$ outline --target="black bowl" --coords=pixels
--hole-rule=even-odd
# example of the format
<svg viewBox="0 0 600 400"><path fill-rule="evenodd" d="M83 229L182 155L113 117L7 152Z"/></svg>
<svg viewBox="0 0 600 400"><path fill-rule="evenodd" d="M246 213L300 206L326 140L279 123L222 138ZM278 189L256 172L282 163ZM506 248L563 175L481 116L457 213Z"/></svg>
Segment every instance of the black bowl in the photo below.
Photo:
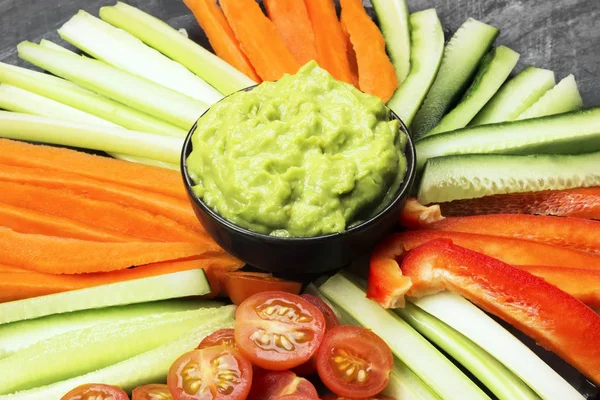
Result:
<svg viewBox="0 0 600 400"><path fill-rule="evenodd" d="M205 229L220 246L231 254L254 267L283 276L293 277L330 272L345 267L358 258L370 252L379 241L393 229L405 204L416 176L415 161L415 150L406 126L395 113L391 112L391 117L399 121L400 129L406 133L407 139L405 154L407 161L406 175L389 204L382 208L380 212L364 222L350 228L343 232L314 237L276 237L254 232L238 226L216 213L192 192L193 183L188 173L186 161L192 150L191 138L196 128L195 123L184 141L181 159L181 169L185 186L195 213Z"/></svg>

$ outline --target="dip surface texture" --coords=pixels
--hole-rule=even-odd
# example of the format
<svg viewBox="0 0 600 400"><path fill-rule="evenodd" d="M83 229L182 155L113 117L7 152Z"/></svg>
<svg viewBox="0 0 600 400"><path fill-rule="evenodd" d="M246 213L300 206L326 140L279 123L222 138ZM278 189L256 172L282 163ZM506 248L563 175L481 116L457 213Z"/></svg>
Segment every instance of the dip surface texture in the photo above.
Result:
<svg viewBox="0 0 600 400"><path fill-rule="evenodd" d="M247 92L238 92L217 103L199 120L192 138L193 150L187 160L188 171L195 184L193 190L211 209L238 226L266 235L304 237L343 232L352 224L368 218L381 203L389 189L402 181L406 168L406 160L403 154L406 138L395 120L390 120L389 111L379 98L361 92L352 86L338 81L311 61L294 75L284 77L276 82L266 82Z"/></svg>

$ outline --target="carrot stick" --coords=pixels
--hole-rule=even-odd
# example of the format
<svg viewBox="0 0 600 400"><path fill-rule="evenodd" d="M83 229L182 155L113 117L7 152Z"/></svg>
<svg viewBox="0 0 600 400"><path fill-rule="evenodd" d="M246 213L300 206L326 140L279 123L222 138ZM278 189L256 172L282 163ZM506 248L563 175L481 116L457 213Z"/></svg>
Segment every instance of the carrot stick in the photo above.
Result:
<svg viewBox="0 0 600 400"><path fill-rule="evenodd" d="M261 81L245 54L242 51L233 31L229 25L223 13L216 3L216 0L184 0L185 5L190 9L206 34L211 45L216 54L230 64L259 84Z"/></svg>
<svg viewBox="0 0 600 400"><path fill-rule="evenodd" d="M303 0L265 0L264 2L268 15L275 26L281 37L296 60L302 65L312 60L317 60L317 53L314 34L310 20Z"/></svg>
<svg viewBox="0 0 600 400"><path fill-rule="evenodd" d="M385 40L378 27L368 15L363 6L361 0L341 0L342 12L342 18L350 35L350 39L355 52L358 66L359 86L362 91L380 97L385 103L391 98L398 86L398 81L394 67L386 53Z"/></svg>
<svg viewBox="0 0 600 400"><path fill-rule="evenodd" d="M51 237L42 235L17 233L7 228L0 228L0 259L4 264L40 272L59 274L72 274L113 271L127 268L133 266L178 259L200 255L206 252L214 252L219 251L218 245L207 243L187 243L177 242L167 243L145 242L135 242L115 243L86 241L75 239Z"/></svg>
<svg viewBox="0 0 600 400"><path fill-rule="evenodd" d="M139 241L139 238L102 228L65 218L11 205L0 203L0 226L8 227L16 232L22 233L39 234L61 237L102 242L114 242Z"/></svg>
<svg viewBox="0 0 600 400"><path fill-rule="evenodd" d="M286 46L284 42L279 35L275 26L264 14L255 0L220 0L220 4L226 17L238 40L242 49L254 67L258 75L265 81L272 81L280 79L285 74L295 74L300 66Z"/></svg>
<svg viewBox="0 0 600 400"><path fill-rule="evenodd" d="M353 84L353 78L348 60L345 40L341 25L338 20L333 0L304 0L314 32L317 52L317 58L318 64L338 80Z"/></svg>
<svg viewBox="0 0 600 400"><path fill-rule="evenodd" d="M17 183L0 181L0 202L15 206L59 216L99 227L116 231L127 235L139 237L138 241L195 242L201 243L209 240L207 235L192 231L172 220L161 215L155 215L146 211L124 206L110 202L93 200L64 189L48 189L42 187Z"/></svg>
<svg viewBox="0 0 600 400"><path fill-rule="evenodd" d="M189 201L177 199L163 194L149 192L115 183L104 182L83 176L59 171L36 168L29 168L14 166L4 166L0 171L0 181L22 183L52 189L66 189L77 195L88 197L94 200L108 201L125 206L147 211L152 214L164 216L180 223L190 229L200 232L205 232L195 215Z"/></svg>
<svg viewBox="0 0 600 400"><path fill-rule="evenodd" d="M358 66L357 62L356 53L350 39L350 35L347 29L344 19L344 15L342 13L340 20L342 31L344 35L345 41L346 51L352 77L352 83L355 87L359 88Z"/></svg>
<svg viewBox="0 0 600 400"><path fill-rule="evenodd" d="M118 183L122 185L137 188L145 191L164 194L186 201L187 195L179 172L170 170L93 155L69 149L40 145L35 145L22 142L4 139L0 139L0 164L21 166L61 171L80 175L106 182Z"/></svg>

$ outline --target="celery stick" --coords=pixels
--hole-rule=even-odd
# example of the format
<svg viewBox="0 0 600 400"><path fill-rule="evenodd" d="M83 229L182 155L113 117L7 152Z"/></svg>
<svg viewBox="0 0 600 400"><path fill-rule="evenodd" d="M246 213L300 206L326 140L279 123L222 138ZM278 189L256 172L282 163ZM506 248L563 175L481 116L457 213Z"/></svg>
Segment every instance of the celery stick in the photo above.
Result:
<svg viewBox="0 0 600 400"><path fill-rule="evenodd" d="M166 382L166 376L171 365L181 354L193 350L204 337L219 329L233 328L234 323L232 312L217 315L211 321L199 321L195 329L177 339L164 344L159 347L107 367L70 379L33 389L2 396L0 394L0 400L25 400L58 399L72 389L80 385L92 382L121 386L124 390L131 392L134 388L145 384Z"/></svg>
<svg viewBox="0 0 600 400"><path fill-rule="evenodd" d="M59 35L65 40L91 56L108 64L149 80L210 105L222 99L223 95L203 80L178 63L173 61L145 44L134 36L95 17L82 10L61 27L58 31Z"/></svg>
<svg viewBox="0 0 600 400"><path fill-rule="evenodd" d="M527 384L541 397L548 400L558 399L565 400L583 399L582 395L576 390L561 376L552 369L525 345L485 313L464 298L450 292L443 292L438 294L425 297L414 301L415 305L439 319L468 338L502 363Z"/></svg>
<svg viewBox="0 0 600 400"><path fill-rule="evenodd" d="M66 53L66 52L45 48L30 42L23 42L18 45L19 57L37 66L89 89L139 110L155 116L180 128L189 129L208 106L204 103L122 70L107 65L99 61Z"/></svg>
<svg viewBox="0 0 600 400"><path fill-rule="evenodd" d="M147 302L175 298L181 298L191 296L200 296L210 292L210 286L203 269L196 269L132 280L108 284L87 288L3 303L0 303L0 324L33 319L55 314L113 306Z"/></svg>
<svg viewBox="0 0 600 400"><path fill-rule="evenodd" d="M183 144L183 139L142 132L132 131L120 128L115 128L69 122L43 117L4 111L0 111L0 137L83 148L108 152L116 152L176 164L179 160L180 154Z"/></svg>
<svg viewBox="0 0 600 400"><path fill-rule="evenodd" d="M416 330L451 356L458 362L466 368L477 378L493 393L501 400L515 400L519 399L528 400L540 398L526 384L492 356L464 336L436 318L407 301L404 309L396 309L395 312L399 315Z"/></svg>
<svg viewBox="0 0 600 400"><path fill-rule="evenodd" d="M220 308L186 311L143 317L138 317L123 321L105 323L51 337L18 352L0 361L0 373L3 378L0 382L0 394L8 394L16 391L30 389L75 377L108 366L153 349L178 338L196 327L199 321L206 320L226 311ZM45 368L38 368L41 364Z"/></svg>
<svg viewBox="0 0 600 400"><path fill-rule="evenodd" d="M67 49L64 47L51 41L46 39L42 39L39 44L42 47L60 51L76 54L71 51L72 50Z"/></svg>
<svg viewBox="0 0 600 400"><path fill-rule="evenodd" d="M100 17L105 21L132 34L145 43L186 67L222 93L227 95L257 83L223 60L184 36L164 22L134 7L121 2L119 2L114 6L100 8Z"/></svg>
<svg viewBox="0 0 600 400"><path fill-rule="evenodd" d="M516 120L535 118L574 111L582 109L584 105L574 77L572 74L563 79L553 88L549 90L536 102L522 113Z"/></svg>
<svg viewBox="0 0 600 400"><path fill-rule="evenodd" d="M179 137L186 137L186 130L178 128L159 119L92 92L73 83L57 77L0 62L0 82L15 86L59 102L116 124L128 129Z"/></svg>
<svg viewBox="0 0 600 400"><path fill-rule="evenodd" d="M68 332L88 328L103 323L114 323L122 321L127 321L133 318L200 309L222 306L223 304L215 301L195 300L167 300L151 302L79 311L52 315L34 319L21 321L0 325L0 360L18 351L48 338Z"/></svg>
<svg viewBox="0 0 600 400"><path fill-rule="evenodd" d="M320 287L322 293L337 306L341 308L362 325L370 329L382 338L387 343L394 354L401 360L441 398L462 400L489 399L487 395L449 360L407 323L393 312L384 309L374 302L366 298L364 291L344 274L336 274Z"/></svg>

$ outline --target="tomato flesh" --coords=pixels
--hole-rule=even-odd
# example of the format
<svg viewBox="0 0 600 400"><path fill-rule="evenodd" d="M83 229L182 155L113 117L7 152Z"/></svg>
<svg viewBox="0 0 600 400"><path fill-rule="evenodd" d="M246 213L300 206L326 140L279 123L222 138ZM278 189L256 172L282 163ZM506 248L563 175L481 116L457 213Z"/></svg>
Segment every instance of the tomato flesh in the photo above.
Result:
<svg viewBox="0 0 600 400"><path fill-rule="evenodd" d="M129 400L128 395L120 388L115 386L103 384L84 384L73 389L63 396L60 400Z"/></svg>
<svg viewBox="0 0 600 400"><path fill-rule="evenodd" d="M340 397L336 395L332 394L328 394L321 398L321 400L395 400L397 399L388 396L384 396L380 395L373 397L366 398L360 399L351 399L343 397Z"/></svg>
<svg viewBox="0 0 600 400"><path fill-rule="evenodd" d="M253 295L261 292L274 291L279 291L297 294L301 291L302 284L298 282L290 281L274 277L270 273L251 272L235 271L226 273L225 280L225 290L233 303L239 305L245 300Z"/></svg>
<svg viewBox="0 0 600 400"><path fill-rule="evenodd" d="M214 332L210 335L204 338L200 343L197 349L201 349L207 347L217 346L222 345L228 347L235 347L234 330L232 329L221 329Z"/></svg>
<svg viewBox="0 0 600 400"><path fill-rule="evenodd" d="M375 396L383 390L388 382L390 373L393 367L393 356L387 344L378 336L369 330L361 327L353 326L340 326L331 330L326 334L318 354L317 363L317 368L319 376L328 389L341 397L360 398L367 398Z"/></svg>
<svg viewBox="0 0 600 400"><path fill-rule="evenodd" d="M163 384L148 384L135 388L132 393L132 400L172 400L173 398L169 390L167 385Z"/></svg>
<svg viewBox="0 0 600 400"><path fill-rule="evenodd" d="M170 368L167 380L168 387L174 400L245 400L249 392L252 380L252 365L234 348L223 346L214 346L188 352L178 358Z"/></svg>
<svg viewBox="0 0 600 400"><path fill-rule="evenodd" d="M327 331L336 327L340 325L339 320L336 314L330 306L326 302L319 298L315 296L308 294L302 294L301 297L308 301L320 310L325 318L326 326L325 330Z"/></svg>
<svg viewBox="0 0 600 400"><path fill-rule="evenodd" d="M282 396L289 395L299 395L314 399L318 399L318 394L313 384L304 378L299 377L291 371L270 371L259 376L254 380L250 394L246 400L274 400L278 399Z"/></svg>
<svg viewBox="0 0 600 400"><path fill-rule="evenodd" d="M235 333L236 344L241 353L257 366L269 370L286 370L302 364L310 359L317 351L323 338L325 330L325 320L323 314L312 304L299 296L279 291L257 293L241 303L236 312Z"/></svg>

